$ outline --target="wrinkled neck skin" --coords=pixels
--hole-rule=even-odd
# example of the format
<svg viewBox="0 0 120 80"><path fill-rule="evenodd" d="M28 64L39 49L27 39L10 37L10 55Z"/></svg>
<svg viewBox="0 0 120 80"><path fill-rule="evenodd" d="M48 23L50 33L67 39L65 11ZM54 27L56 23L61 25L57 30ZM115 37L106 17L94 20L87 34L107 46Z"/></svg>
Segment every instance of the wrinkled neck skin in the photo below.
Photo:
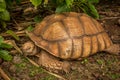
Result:
<svg viewBox="0 0 120 80"><path fill-rule="evenodd" d="M25 56L29 56L36 55L39 51L38 47L31 41L27 41L29 42L24 43L22 47L22 50Z"/></svg>

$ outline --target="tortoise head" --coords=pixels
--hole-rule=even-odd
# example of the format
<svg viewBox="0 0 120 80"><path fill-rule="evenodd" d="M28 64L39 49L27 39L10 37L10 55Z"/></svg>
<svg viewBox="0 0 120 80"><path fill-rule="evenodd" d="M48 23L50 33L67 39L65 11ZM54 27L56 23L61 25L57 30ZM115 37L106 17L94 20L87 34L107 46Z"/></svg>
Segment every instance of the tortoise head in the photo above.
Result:
<svg viewBox="0 0 120 80"><path fill-rule="evenodd" d="M35 55L37 52L37 46L31 41L29 41L25 43L22 45L22 50L25 56L30 55Z"/></svg>

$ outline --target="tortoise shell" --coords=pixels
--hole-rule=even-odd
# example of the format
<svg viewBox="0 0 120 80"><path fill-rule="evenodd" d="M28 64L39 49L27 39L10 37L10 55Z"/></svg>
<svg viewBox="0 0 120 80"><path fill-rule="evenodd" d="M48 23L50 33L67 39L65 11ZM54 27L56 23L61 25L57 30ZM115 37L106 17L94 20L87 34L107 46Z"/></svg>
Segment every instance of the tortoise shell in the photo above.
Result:
<svg viewBox="0 0 120 80"><path fill-rule="evenodd" d="M100 24L94 19L87 15L83 13L67 12L59 14L55 14L45 17L42 22L38 24L32 32L28 32L28 34L31 40L39 47L53 55L60 58L65 59L75 59L79 58L86 57L95 53L99 51L102 51L107 48L111 46L113 44L108 36L108 35Z"/></svg>

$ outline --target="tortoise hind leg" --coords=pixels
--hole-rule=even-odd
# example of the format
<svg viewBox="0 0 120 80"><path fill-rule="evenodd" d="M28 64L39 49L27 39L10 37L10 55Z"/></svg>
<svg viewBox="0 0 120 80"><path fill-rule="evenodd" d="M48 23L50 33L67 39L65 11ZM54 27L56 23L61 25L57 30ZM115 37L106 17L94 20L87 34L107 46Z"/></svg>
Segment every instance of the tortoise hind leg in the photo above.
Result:
<svg viewBox="0 0 120 80"><path fill-rule="evenodd" d="M120 45L118 44L113 44L112 46L105 50L103 50L112 54L119 55L120 55Z"/></svg>
<svg viewBox="0 0 120 80"><path fill-rule="evenodd" d="M52 70L65 71L66 73L70 71L70 66L69 62L65 61L63 61L65 62L61 61L55 57L44 51L41 51L39 58L39 62L38 60L39 65L43 66L44 67L48 70Z"/></svg>

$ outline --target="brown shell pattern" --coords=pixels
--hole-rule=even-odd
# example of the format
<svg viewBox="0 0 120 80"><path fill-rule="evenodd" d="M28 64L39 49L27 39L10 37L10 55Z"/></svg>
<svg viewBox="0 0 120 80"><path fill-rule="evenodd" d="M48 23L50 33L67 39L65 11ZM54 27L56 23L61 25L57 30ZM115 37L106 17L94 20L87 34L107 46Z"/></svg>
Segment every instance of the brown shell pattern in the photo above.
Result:
<svg viewBox="0 0 120 80"><path fill-rule="evenodd" d="M33 42L39 47L45 50L51 54L57 57L59 57L63 59L75 59L83 57L86 57L95 53L99 51L101 51L111 46L112 44L111 40L110 39L105 31L101 25L94 19L85 14L81 13L69 12L65 12L67 13L55 14L51 15L44 18L42 22L37 25L33 31L28 33L28 34Z"/></svg>

